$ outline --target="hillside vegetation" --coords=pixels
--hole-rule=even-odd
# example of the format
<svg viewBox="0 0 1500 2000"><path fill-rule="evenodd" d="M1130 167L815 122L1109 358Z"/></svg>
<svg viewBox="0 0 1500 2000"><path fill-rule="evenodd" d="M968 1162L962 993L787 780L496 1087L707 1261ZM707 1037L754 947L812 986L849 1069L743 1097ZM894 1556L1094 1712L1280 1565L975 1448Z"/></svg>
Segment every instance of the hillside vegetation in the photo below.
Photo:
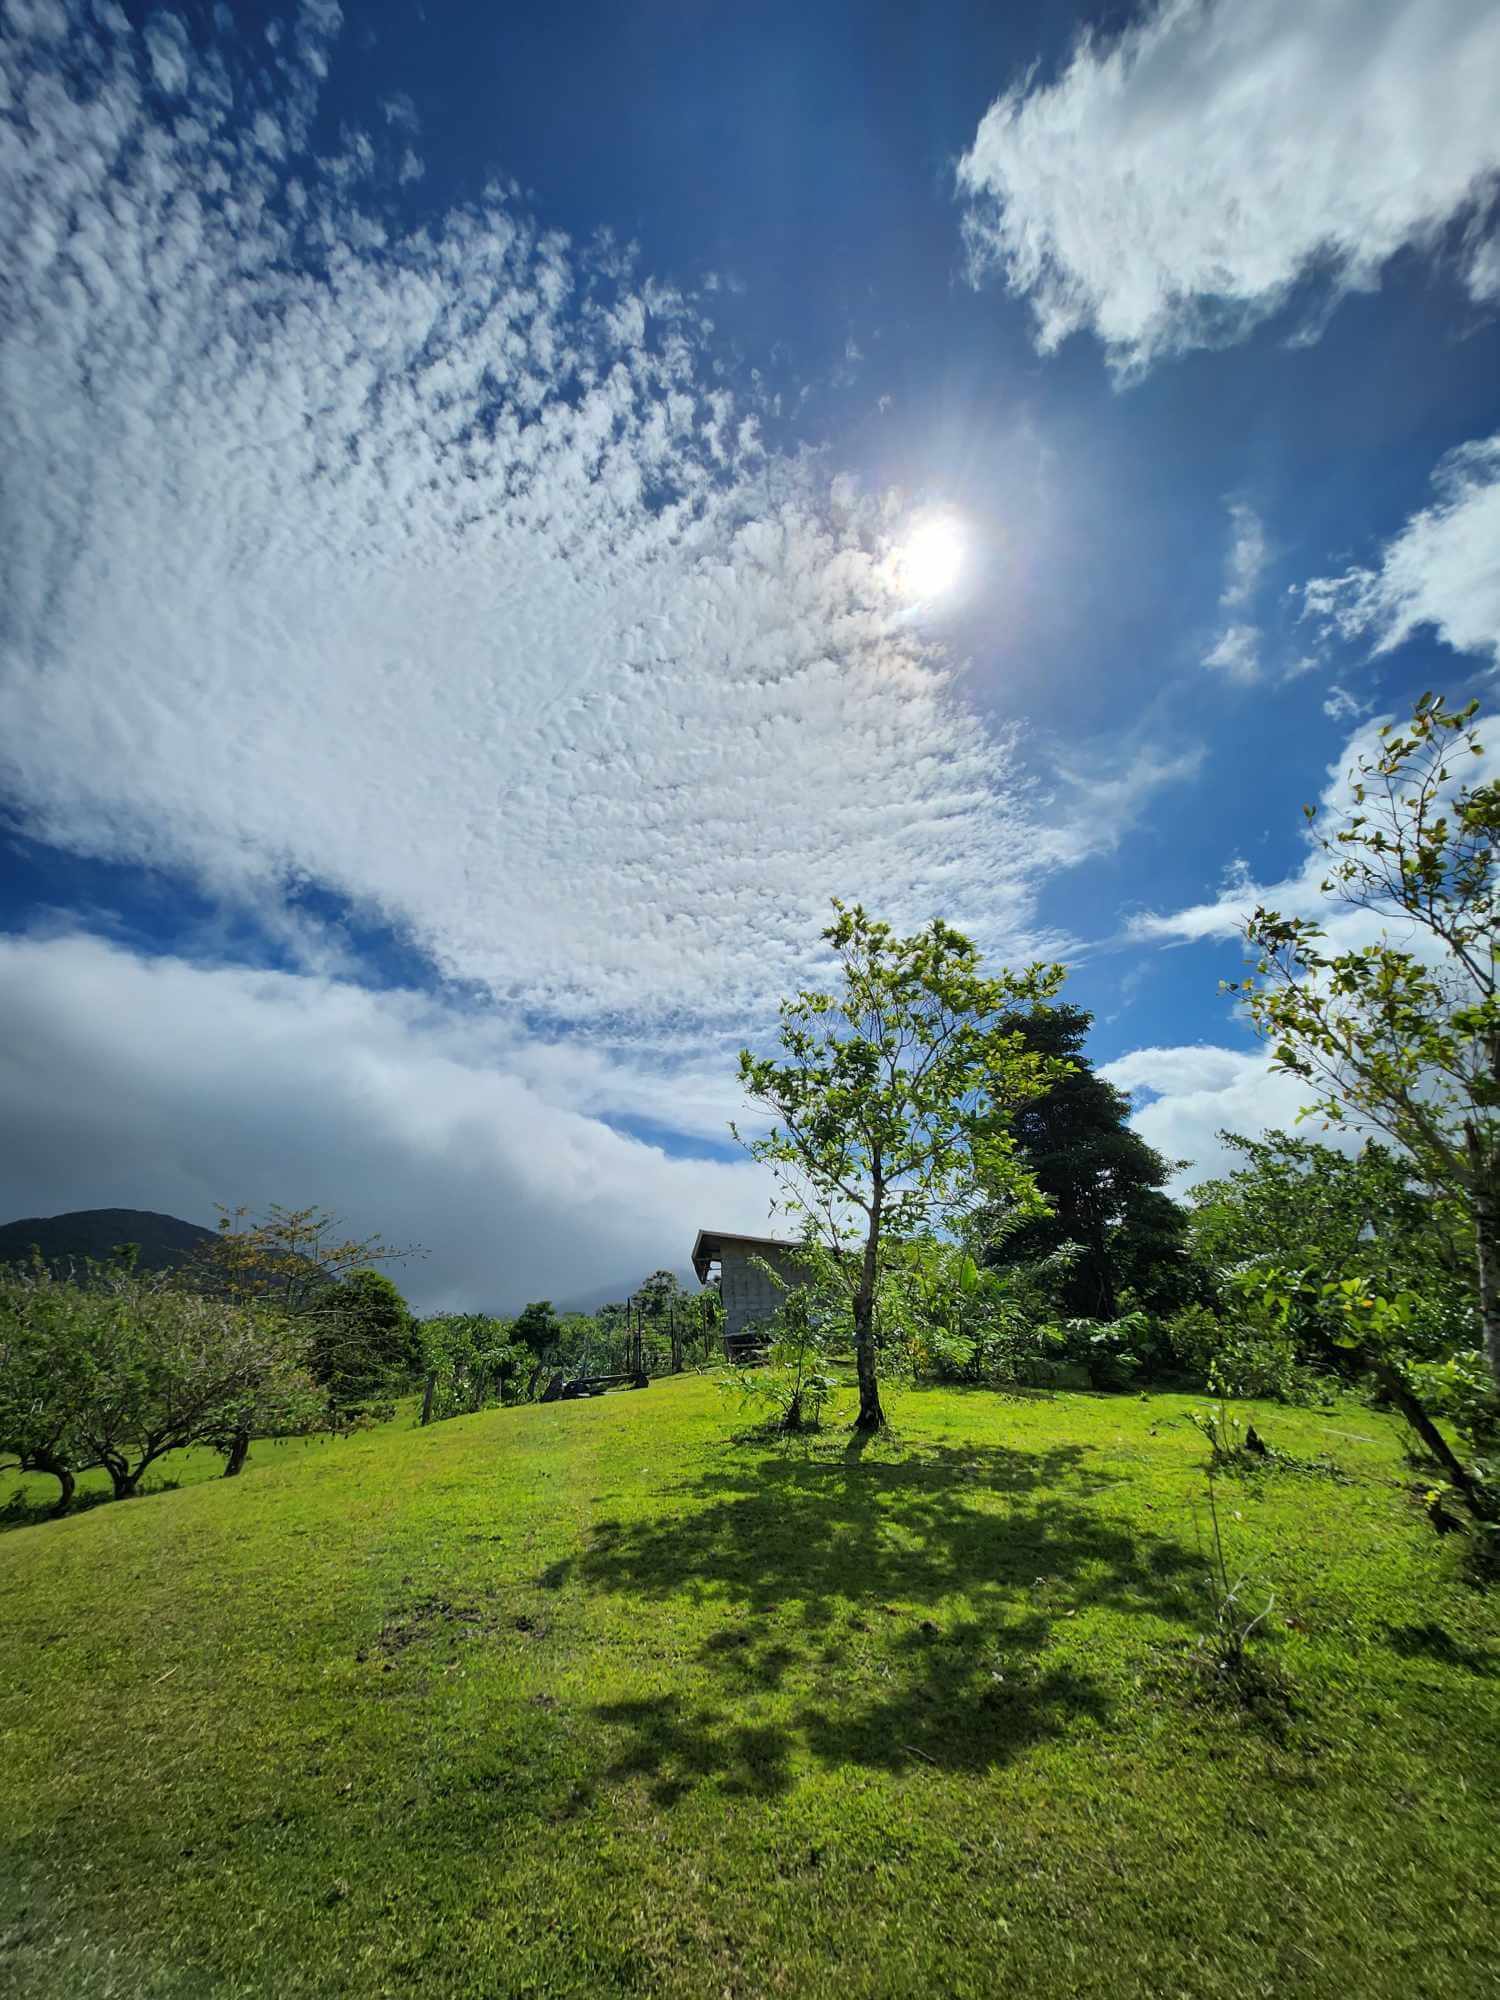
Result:
<svg viewBox="0 0 1500 2000"><path fill-rule="evenodd" d="M1253 1610L1266 1603L1263 1699L1223 1699L1204 1664L1203 1447L1178 1396L1010 1398L952 1387L888 1392L894 1437L732 1441L713 1383L693 1375L606 1400L512 1409L259 1451L239 1481L210 1480L0 1536L6 1643L1 1964L18 2000L57 1996L694 1995L1476 1995L1494 1991L1500 1897L1492 1837L1500 1800L1500 1661L1492 1615L1409 1498L1390 1420L1350 1402L1329 1413L1247 1406L1281 1451L1341 1469L1217 1481L1229 1561Z"/></svg>

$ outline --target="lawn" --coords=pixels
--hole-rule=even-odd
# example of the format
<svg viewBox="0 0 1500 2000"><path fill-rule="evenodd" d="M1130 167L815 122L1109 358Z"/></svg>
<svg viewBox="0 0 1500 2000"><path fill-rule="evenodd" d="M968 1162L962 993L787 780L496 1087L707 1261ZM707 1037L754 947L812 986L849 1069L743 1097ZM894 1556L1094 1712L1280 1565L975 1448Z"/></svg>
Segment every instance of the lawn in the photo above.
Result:
<svg viewBox="0 0 1500 2000"><path fill-rule="evenodd" d="M1256 1413L1271 1442L1306 1459L1332 1457L1345 1479L1286 1474L1220 1484L1230 1558L1276 1598L1262 1650L1292 1691L1289 1714L1218 1700L1200 1667L1202 1442L1181 1419L1188 1399L909 1390L890 1399L898 1436L857 1456L843 1433L791 1448L739 1440L711 1381L687 1377L601 1400L494 1412L418 1431L408 1421L336 1444L258 1452L238 1482L205 1481L0 1536L4 1650L0 1983L13 1996L660 1995L749 1996L1480 1996L1500 1977L1500 1665L1495 1602L1473 1591L1405 1492L1395 1430L1369 1410Z"/></svg>

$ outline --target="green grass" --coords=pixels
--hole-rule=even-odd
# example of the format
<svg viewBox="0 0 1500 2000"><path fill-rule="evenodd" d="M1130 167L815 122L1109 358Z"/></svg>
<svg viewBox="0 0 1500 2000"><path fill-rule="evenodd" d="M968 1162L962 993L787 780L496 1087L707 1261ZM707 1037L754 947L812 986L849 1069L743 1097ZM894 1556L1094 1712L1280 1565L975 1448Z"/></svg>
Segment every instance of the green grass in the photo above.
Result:
<svg viewBox="0 0 1500 2000"><path fill-rule="evenodd" d="M259 1449L239 1482L209 1481L0 1536L4 1645L0 1986L13 1996L650 1995L944 1996L1481 1996L1500 1974L1500 1662L1493 1601L1473 1592L1404 1492L1395 1433L1369 1411L1255 1413L1274 1445L1343 1465L1348 1483L1288 1474L1220 1484L1231 1560L1276 1594L1263 1653L1292 1686L1290 1717L1217 1699L1193 1655L1205 1604L1194 1519L1204 1451L1175 1396L1005 1401L983 1392L913 1391L891 1399L899 1436L856 1456L837 1432L807 1446L733 1441L714 1386L690 1377L604 1400L489 1413L421 1431L400 1425L321 1448Z"/></svg>

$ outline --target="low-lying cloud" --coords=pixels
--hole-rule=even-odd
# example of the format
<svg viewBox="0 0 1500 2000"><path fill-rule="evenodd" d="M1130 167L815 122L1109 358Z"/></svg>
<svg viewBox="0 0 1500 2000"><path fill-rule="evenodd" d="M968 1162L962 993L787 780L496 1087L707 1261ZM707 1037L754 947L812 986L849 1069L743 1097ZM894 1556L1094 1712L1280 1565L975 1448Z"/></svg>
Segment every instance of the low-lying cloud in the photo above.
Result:
<svg viewBox="0 0 1500 2000"><path fill-rule="evenodd" d="M598 1059L580 1076L566 1047L552 1065L533 1043L509 1056L494 1024L407 993L376 993L338 980L147 958L94 937L0 937L0 1015L8 1024L0 1054L0 1218L105 1206L139 1206L212 1225L215 1205L326 1205L357 1229L424 1245L430 1254L393 1272L417 1308L512 1308L532 1297L576 1298L636 1282L655 1267L684 1268L698 1226L766 1230L770 1182L752 1162L673 1157L610 1126L605 1114L638 1112L645 1100L643 1078L626 1070L615 1087ZM724 1111L738 1096L726 1074Z"/></svg>

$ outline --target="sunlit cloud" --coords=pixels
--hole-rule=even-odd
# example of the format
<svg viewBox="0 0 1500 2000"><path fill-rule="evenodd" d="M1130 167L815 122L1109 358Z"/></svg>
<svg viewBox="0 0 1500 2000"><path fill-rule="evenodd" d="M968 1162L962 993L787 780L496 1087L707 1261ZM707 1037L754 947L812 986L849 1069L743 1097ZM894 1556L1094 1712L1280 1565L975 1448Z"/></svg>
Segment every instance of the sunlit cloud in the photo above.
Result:
<svg viewBox="0 0 1500 2000"><path fill-rule="evenodd" d="M1450 224L1464 224L1455 268L1475 301L1500 296L1500 260L1493 207L1500 175L1500 122L1495 118L1494 79L1500 72L1500 13L1490 0L1177 0L1157 0L1117 35L1085 33L1055 81L1028 74L991 103L957 172L975 277L996 273L1033 308L1038 346L1048 352L1075 331L1092 329L1126 378L1184 350L1233 342L1285 305L1299 282L1314 276L1326 295L1378 286L1385 263L1404 246L1435 247Z"/></svg>
<svg viewBox="0 0 1500 2000"><path fill-rule="evenodd" d="M1428 625L1454 650L1486 655L1500 663L1500 435L1463 446L1441 462L1435 474L1436 502L1416 512L1380 553L1377 567L1357 566L1338 576L1314 579L1304 587L1305 615L1345 639L1367 638L1378 652L1390 651Z"/></svg>
<svg viewBox="0 0 1500 2000"><path fill-rule="evenodd" d="M830 894L864 897L901 922L943 911L1004 952L1031 940L1033 870L1011 744L967 709L892 577L891 552L906 524L815 459L767 454L756 402L727 388L697 300L644 274L614 245L581 246L542 230L501 187L414 229L385 205L413 120L393 99L330 160L306 149L338 10L308 7L275 50L275 90L162 15L142 37L120 15L61 9L4 44L0 171L8 197L0 389L8 511L0 760L28 832L66 848L190 873L219 898L272 899L289 885L321 883L499 1001L560 1019L745 1022L808 969ZM928 586L954 559L923 543Z"/></svg>

